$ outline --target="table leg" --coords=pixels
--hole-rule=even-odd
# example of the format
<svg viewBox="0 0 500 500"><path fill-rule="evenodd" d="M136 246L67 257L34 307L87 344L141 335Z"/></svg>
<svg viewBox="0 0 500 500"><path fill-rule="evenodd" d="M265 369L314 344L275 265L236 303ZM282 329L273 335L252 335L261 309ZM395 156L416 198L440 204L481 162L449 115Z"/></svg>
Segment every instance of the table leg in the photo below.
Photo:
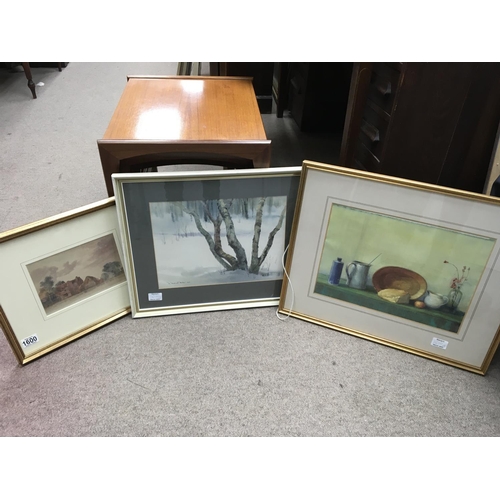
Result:
<svg viewBox="0 0 500 500"><path fill-rule="evenodd" d="M30 66L28 62L25 62L21 63L28 81L28 86L32 93L34 99L36 99L37 98L35 88L35 84L32 79L32 76Z"/></svg>
<svg viewBox="0 0 500 500"><path fill-rule="evenodd" d="M112 197L114 194L112 179L112 173L120 173L120 161L113 155L102 146L98 140L98 149L101 161L103 173L106 185L107 192L109 197Z"/></svg>

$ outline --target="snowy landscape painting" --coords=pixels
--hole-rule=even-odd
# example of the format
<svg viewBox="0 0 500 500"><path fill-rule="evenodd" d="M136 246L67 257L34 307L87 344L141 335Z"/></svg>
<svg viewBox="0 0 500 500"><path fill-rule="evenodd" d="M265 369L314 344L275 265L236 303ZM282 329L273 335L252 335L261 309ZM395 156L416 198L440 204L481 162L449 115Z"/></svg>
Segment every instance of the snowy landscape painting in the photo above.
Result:
<svg viewBox="0 0 500 500"><path fill-rule="evenodd" d="M287 196L282 196L254 198L182 201L176 202L151 202L149 206L151 219L156 265L159 289L268 280L283 279L282 258L285 245L286 209Z"/></svg>

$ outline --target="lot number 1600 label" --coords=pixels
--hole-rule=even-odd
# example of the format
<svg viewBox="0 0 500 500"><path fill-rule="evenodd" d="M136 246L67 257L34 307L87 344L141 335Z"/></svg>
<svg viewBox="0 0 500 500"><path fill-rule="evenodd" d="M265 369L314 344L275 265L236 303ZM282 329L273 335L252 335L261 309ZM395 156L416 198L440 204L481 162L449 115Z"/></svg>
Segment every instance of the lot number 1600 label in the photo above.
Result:
<svg viewBox="0 0 500 500"><path fill-rule="evenodd" d="M36 335L32 335L32 336L26 338L22 340L22 345L25 347L27 347L35 343L39 340L37 336Z"/></svg>

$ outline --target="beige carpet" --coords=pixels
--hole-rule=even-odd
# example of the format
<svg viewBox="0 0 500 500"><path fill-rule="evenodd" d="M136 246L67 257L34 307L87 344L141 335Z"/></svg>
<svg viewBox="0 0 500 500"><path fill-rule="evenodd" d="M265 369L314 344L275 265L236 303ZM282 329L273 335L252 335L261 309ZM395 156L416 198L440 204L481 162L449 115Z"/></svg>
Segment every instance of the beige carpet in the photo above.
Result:
<svg viewBox="0 0 500 500"><path fill-rule="evenodd" d="M497 354L486 376L480 376L377 344L294 319L279 322L272 307L131 320L130 315L23 367L19 366L4 336L0 335L0 436L498 436L500 432L500 358ZM32 99L23 73L0 70L0 232L103 199L106 194L95 140L102 136L126 82L126 74L175 74L178 63L71 63L60 73L54 68L33 68L34 79L45 84L37 87L38 99ZM277 144L286 143L286 138L279 137L281 124L285 133L294 126L268 115L263 122ZM439 469L430 467L429 475ZM272 153L279 158L279 149Z"/></svg>

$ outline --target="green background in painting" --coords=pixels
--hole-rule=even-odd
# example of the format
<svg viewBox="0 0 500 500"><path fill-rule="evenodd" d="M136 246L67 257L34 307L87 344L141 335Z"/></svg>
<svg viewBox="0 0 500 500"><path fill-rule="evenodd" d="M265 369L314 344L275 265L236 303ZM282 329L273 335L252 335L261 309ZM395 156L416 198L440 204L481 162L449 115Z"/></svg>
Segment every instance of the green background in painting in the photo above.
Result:
<svg viewBox="0 0 500 500"><path fill-rule="evenodd" d="M334 204L331 209L327 232L321 258L319 273L328 275L333 261L340 256L345 263L341 278L346 279L345 267L354 260L368 263L381 254L372 264L369 274L369 285L374 272L385 266L395 266L409 269L421 275L427 282L429 290L442 294L449 294L451 280L456 276L456 269L451 264L444 264L445 260L453 263L460 270L464 265L471 268L467 282L462 287L463 297L458 310L465 311L468 306L494 246L496 240L437 227Z"/></svg>

